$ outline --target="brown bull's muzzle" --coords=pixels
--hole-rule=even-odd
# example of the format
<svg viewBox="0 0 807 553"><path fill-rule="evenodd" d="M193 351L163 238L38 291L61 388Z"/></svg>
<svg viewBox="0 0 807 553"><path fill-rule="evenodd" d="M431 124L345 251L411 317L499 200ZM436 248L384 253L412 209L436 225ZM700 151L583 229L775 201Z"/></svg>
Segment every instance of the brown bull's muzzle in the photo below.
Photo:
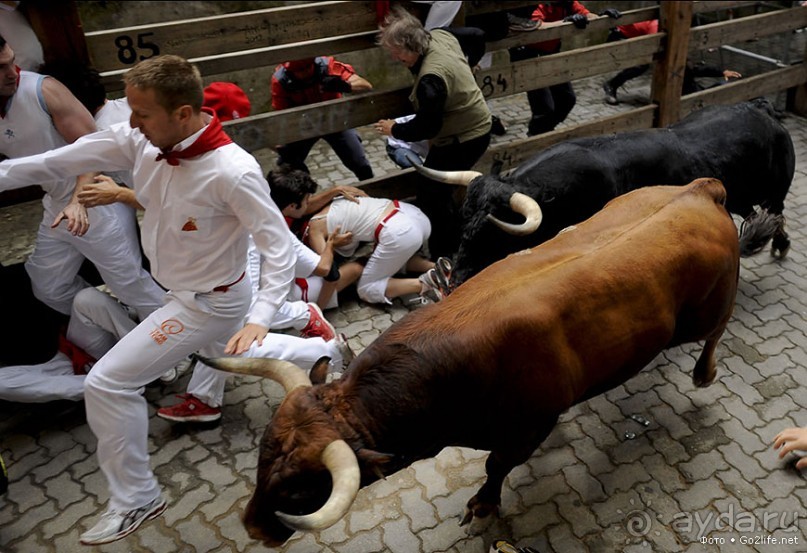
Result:
<svg viewBox="0 0 807 553"><path fill-rule="evenodd" d="M297 516L277 511L275 514L285 525L294 530L318 530L326 528L334 524L346 514L353 502L358 492L360 485L360 472L357 457L350 447L344 440L335 440L325 447L322 453L321 460L331 474L332 480L332 490L329 498L323 506L315 512L307 515Z"/></svg>
<svg viewBox="0 0 807 553"><path fill-rule="evenodd" d="M522 223L517 225L502 221L491 214L486 215L487 220L494 224L506 232L510 234L521 236L529 235L538 229L542 221L542 211L537 201L524 193L514 192L510 198L510 206L513 211L522 215L526 220Z"/></svg>

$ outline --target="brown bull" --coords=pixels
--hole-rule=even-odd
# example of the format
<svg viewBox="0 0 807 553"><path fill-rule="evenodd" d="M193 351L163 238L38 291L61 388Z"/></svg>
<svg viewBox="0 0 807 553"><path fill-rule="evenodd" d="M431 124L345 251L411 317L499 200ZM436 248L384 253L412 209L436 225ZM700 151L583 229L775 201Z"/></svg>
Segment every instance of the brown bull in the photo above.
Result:
<svg viewBox="0 0 807 553"><path fill-rule="evenodd" d="M705 340L704 350L695 364L693 380L700 387L715 379L714 351L730 317L736 294L739 260L737 231L725 207L725 190L717 179L700 179L686 186L644 188L617 198L592 218L534 249L509 256L470 279L444 301L413 312L387 330L355 359L342 379L313 387L303 371L271 360L223 359L209 361L218 368L250 374L262 374L280 380L289 392L266 429L260 448L257 487L243 517L249 535L271 546L284 542L294 530L320 529L333 524L347 512L360 486L454 445L491 451L486 464L488 479L469 503L465 521L497 511L504 477L517 465L526 461L554 427L559 416L571 406L627 381L664 349L681 343Z"/></svg>

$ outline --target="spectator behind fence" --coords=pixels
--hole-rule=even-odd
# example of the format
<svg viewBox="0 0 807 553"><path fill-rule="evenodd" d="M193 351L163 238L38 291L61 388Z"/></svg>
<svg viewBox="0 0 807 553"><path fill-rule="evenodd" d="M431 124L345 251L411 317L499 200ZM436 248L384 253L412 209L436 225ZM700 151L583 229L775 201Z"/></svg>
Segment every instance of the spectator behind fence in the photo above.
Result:
<svg viewBox="0 0 807 553"><path fill-rule="evenodd" d="M484 32L474 28L450 28L427 31L419 20L401 8L397 8L386 18L378 41L395 59L408 67L416 79L409 98L415 110L415 118L402 124L390 119L379 120L376 124L377 131L384 135L408 142L429 139L430 148L423 166L441 170L459 170L470 169L486 151L491 139L491 115L483 95L474 78L471 67L476 65L485 51ZM450 256L456 250L459 240L459 218L450 187L419 178L417 188L417 202L432 224L432 233L429 246L431 257Z"/></svg>
<svg viewBox="0 0 807 553"><path fill-rule="evenodd" d="M685 95L716 86L733 79L741 78L742 76L739 72L699 62L694 62L687 61L685 69L682 87L682 94ZM617 91L628 81L644 74L649 69L650 63L638 66L631 67L621 71L603 83L604 100L608 105L618 105ZM633 24L618 26L610 31L607 41L609 42L658 33L658 20L654 19ZM710 86L703 85L699 82L699 78L717 78L722 80Z"/></svg>
<svg viewBox="0 0 807 553"><path fill-rule="evenodd" d="M533 136L554 130L558 124L565 120L576 104L576 96L571 82L566 82L528 91L527 96L531 112L531 117L528 125L527 136ZM571 22L577 29L585 29L589 21L598 17L579 2L575 1L563 0L564 1L539 3L532 14L532 19L543 22L544 26L549 23ZM510 57L512 62L535 58L535 57L556 54L561 51L561 42L559 38L510 49ZM599 14L618 19L621 15L617 9L608 8Z"/></svg>
<svg viewBox="0 0 807 553"><path fill-rule="evenodd" d="M341 98L343 93L372 90L372 84L356 73L352 66L329 57L318 57L286 62L276 67L271 80L272 107L275 111ZM319 137L305 139L277 147L278 156L277 165L288 164L294 168L309 172L305 161L315 143L321 138L328 143L346 167L361 181L373 178L373 171L361 145L361 140L355 129L348 129Z"/></svg>
<svg viewBox="0 0 807 553"><path fill-rule="evenodd" d="M247 95L243 89L234 83L217 81L211 83L204 88L204 92L203 105L213 110L221 121L228 121L248 116L251 112L251 103Z"/></svg>

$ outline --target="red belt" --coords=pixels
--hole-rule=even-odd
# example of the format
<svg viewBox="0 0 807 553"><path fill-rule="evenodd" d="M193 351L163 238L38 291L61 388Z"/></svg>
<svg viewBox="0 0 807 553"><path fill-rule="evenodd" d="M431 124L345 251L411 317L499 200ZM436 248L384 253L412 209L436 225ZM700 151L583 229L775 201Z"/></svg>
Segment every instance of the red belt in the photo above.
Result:
<svg viewBox="0 0 807 553"><path fill-rule="evenodd" d="M226 292L233 286L238 283L244 278L246 272L243 272L238 279L228 284L218 286L212 289L215 292Z"/></svg>
<svg viewBox="0 0 807 553"><path fill-rule="evenodd" d="M394 209L387 214L377 226L374 233L375 242L377 243L379 239L379 235L385 224L390 218L400 211L399 206L399 200L393 200Z"/></svg>

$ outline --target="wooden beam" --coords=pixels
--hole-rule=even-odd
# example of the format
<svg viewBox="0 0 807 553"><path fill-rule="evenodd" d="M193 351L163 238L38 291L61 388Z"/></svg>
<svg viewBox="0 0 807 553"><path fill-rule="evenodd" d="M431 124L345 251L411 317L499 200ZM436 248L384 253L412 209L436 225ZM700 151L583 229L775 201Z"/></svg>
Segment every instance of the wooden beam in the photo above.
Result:
<svg viewBox="0 0 807 553"><path fill-rule="evenodd" d="M661 4L661 16L659 24L659 32L667 32L665 48L663 54L655 65L651 87L651 96L654 103L658 104L658 108L656 126L664 127L680 119L680 99L683 83L683 79L687 58L687 50L692 14L692 2L671 1Z"/></svg>
<svg viewBox="0 0 807 553"><path fill-rule="evenodd" d="M574 138L593 136L643 129L652 127L656 109L655 105L648 105L616 115L558 130L532 137L490 147L473 168L484 173L489 173L494 165L501 164L503 172L513 169L542 150L554 144Z"/></svg>
<svg viewBox="0 0 807 553"><path fill-rule="evenodd" d="M781 9L775 12L771 12L695 27L690 31L689 53L690 55L704 49L716 48L724 44L734 44L745 41L758 39L766 36L788 32L807 26L807 8L803 7Z"/></svg>
<svg viewBox="0 0 807 553"><path fill-rule="evenodd" d="M705 106L723 104L731 104L749 100L758 97L776 93L783 90L795 87L802 87L807 79L807 65L801 64L771 71L751 77L739 79L728 83L681 97L681 113L682 117Z"/></svg>
<svg viewBox="0 0 807 553"><path fill-rule="evenodd" d="M693 13L701 13L725 10L747 7L751 7L760 3L756 1L722 1L710 0L708 1L697 1L693 2Z"/></svg>
<svg viewBox="0 0 807 553"><path fill-rule="evenodd" d="M375 31L377 27L374 2L327 1L294 6L251 11L86 33L87 44L93 65L101 72L129 68L138 61L161 54L178 54L188 59L208 56L213 52L220 54L328 38L336 36Z"/></svg>
<svg viewBox="0 0 807 553"><path fill-rule="evenodd" d="M660 50L664 34L655 34L611 43L603 44L518 62L508 65L495 66L477 72L476 79L486 99L500 97L627 68L650 63Z"/></svg>
<svg viewBox="0 0 807 553"><path fill-rule="evenodd" d="M412 108L408 100L409 88L390 91L369 92L311 105L259 114L224 123L224 128L234 141L249 151L284 144L305 138L324 135L372 123L381 118L391 118L411 113Z"/></svg>

